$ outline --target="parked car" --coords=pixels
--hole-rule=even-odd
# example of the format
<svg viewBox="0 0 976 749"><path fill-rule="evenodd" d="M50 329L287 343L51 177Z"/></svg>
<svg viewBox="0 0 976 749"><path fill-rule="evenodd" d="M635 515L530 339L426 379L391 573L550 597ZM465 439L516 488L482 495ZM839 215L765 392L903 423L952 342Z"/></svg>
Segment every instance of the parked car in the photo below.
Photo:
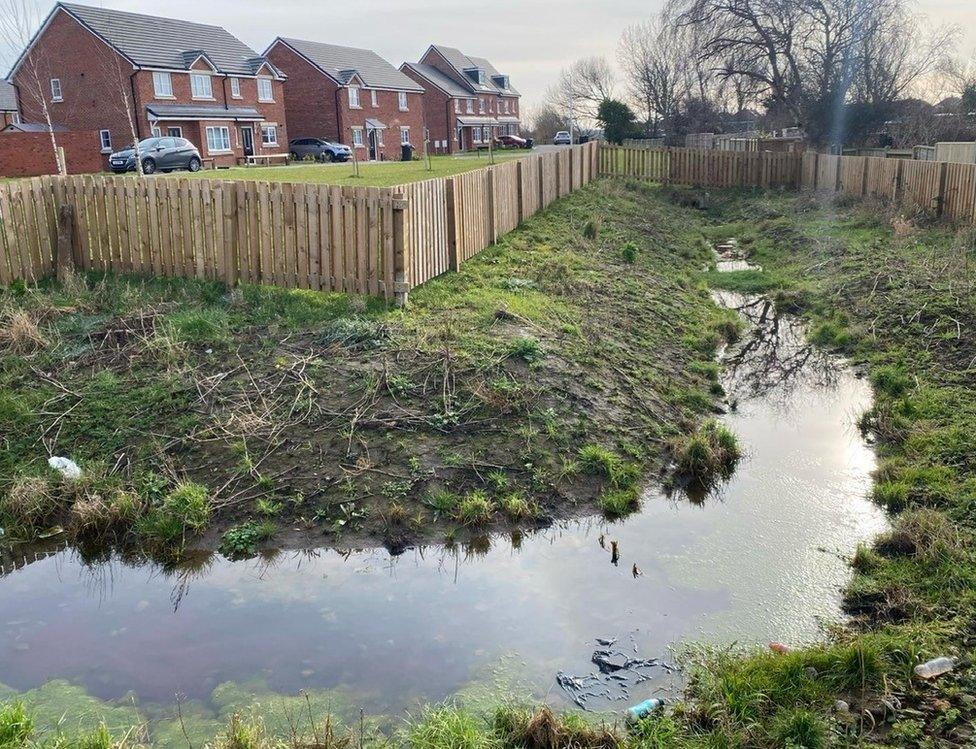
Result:
<svg viewBox="0 0 976 749"><path fill-rule="evenodd" d="M203 165L198 149L188 140L178 137L153 137L138 142L138 151L144 174L152 174L157 171L168 172L179 169L183 169L193 172L199 171ZM136 148L130 148L110 154L109 161L110 169L117 174L136 170Z"/></svg>
<svg viewBox="0 0 976 749"><path fill-rule="evenodd" d="M290 157L294 160L303 160L311 157L317 161L334 162L345 162L351 158L352 152L349 146L318 138L299 138L291 141L289 145Z"/></svg>
<svg viewBox="0 0 976 749"><path fill-rule="evenodd" d="M553 139L553 145L572 145L572 139L570 133L567 131L560 131L556 133Z"/></svg>
<svg viewBox="0 0 976 749"><path fill-rule="evenodd" d="M533 145L532 139L528 139L518 136L510 134L503 134L495 138L495 144L497 148L527 149L531 149Z"/></svg>

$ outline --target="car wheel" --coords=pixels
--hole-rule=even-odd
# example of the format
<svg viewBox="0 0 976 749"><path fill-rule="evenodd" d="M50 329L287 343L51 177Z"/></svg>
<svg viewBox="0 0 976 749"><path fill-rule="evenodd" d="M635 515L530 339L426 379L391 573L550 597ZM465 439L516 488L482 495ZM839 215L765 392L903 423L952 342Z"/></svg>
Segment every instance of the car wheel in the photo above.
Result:
<svg viewBox="0 0 976 749"><path fill-rule="evenodd" d="M200 160L196 157L192 157L188 164L188 170L194 173L200 171L202 165Z"/></svg>
<svg viewBox="0 0 976 749"><path fill-rule="evenodd" d="M148 175L155 173L156 169L156 162L150 158L145 158L142 163L142 168L143 174Z"/></svg>
<svg viewBox="0 0 976 749"><path fill-rule="evenodd" d="M289 152L289 157L291 161L298 161L300 160L298 154L294 152Z"/></svg>
<svg viewBox="0 0 976 749"><path fill-rule="evenodd" d="M331 152L326 151L323 155L323 160L326 162L331 163L335 161L335 155Z"/></svg>

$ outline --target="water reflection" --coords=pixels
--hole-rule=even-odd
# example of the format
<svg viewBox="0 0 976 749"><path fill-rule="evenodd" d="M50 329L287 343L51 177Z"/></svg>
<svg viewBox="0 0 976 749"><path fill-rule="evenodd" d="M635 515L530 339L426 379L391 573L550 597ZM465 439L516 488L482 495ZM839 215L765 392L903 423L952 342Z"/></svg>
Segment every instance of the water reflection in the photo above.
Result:
<svg viewBox="0 0 976 749"><path fill-rule="evenodd" d="M621 523L585 518L531 533L480 539L469 545L412 549L397 557L382 550L284 552L238 563L207 553L176 570L113 556L90 565L77 551L61 550L14 567L0 581L0 681L22 691L59 676L81 683L99 698L116 699L133 690L143 701L169 703L178 692L203 701L223 682L261 678L274 690L294 694L301 688L345 690L371 711L388 713L451 695L500 663L512 663L521 688L534 695L579 702L556 684L557 673L589 685L599 670L592 659L602 640L626 644L627 656L670 665L669 647L684 640L724 643L775 640L797 643L821 636L821 623L839 618L839 590L850 574L842 558L885 526L884 515L866 499L874 458L852 421L871 401L868 386L843 367L807 347L795 322L752 300L734 300L757 326L741 345L725 352L725 388L739 405L723 418L745 444L746 459L715 501L702 506L652 490L643 497L642 511ZM640 700L672 685L672 669L650 667L626 683L605 678L584 701L588 709L619 708L621 699Z"/></svg>

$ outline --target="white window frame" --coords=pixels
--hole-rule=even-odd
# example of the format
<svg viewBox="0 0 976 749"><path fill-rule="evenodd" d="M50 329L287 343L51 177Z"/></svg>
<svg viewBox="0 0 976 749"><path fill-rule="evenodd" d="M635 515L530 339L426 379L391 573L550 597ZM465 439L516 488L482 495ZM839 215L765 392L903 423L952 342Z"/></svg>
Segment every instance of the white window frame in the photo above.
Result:
<svg viewBox="0 0 976 749"><path fill-rule="evenodd" d="M204 73L190 73L191 98L197 100L214 100L213 91L212 76ZM205 90L200 92L197 91L198 88L197 83L206 81Z"/></svg>
<svg viewBox="0 0 976 749"><path fill-rule="evenodd" d="M472 143L481 143L481 126L472 127Z"/></svg>
<svg viewBox="0 0 976 749"><path fill-rule="evenodd" d="M484 98L479 97L479 114L484 115L486 112L486 102Z"/></svg>
<svg viewBox="0 0 976 749"><path fill-rule="evenodd" d="M409 103L408 96L406 92L398 92L398 105L400 111L409 111Z"/></svg>
<svg viewBox="0 0 976 749"><path fill-rule="evenodd" d="M167 129L167 137L179 138L183 138L183 132L181 126L168 126Z"/></svg>
<svg viewBox="0 0 976 749"><path fill-rule="evenodd" d="M154 95L156 99L170 99L174 98L172 82L172 77L169 72L161 71L154 71L152 75L153 79Z"/></svg>
<svg viewBox="0 0 976 749"><path fill-rule="evenodd" d="M378 101L377 89L370 89L371 101L371 107L376 108L379 106Z"/></svg>
<svg viewBox="0 0 976 749"><path fill-rule="evenodd" d="M241 87L241 82L239 78L235 77L231 77L229 80L230 82L231 94L232 98L238 99L242 98Z"/></svg>
<svg viewBox="0 0 976 749"><path fill-rule="evenodd" d="M348 86L348 99L349 107L353 109L361 109L360 87L355 85Z"/></svg>
<svg viewBox="0 0 976 749"><path fill-rule="evenodd" d="M51 100L53 102L63 102L63 92L60 78L50 78Z"/></svg>
<svg viewBox="0 0 976 749"><path fill-rule="evenodd" d="M400 141L401 145L410 145L410 126L400 126Z"/></svg>
<svg viewBox="0 0 976 749"><path fill-rule="evenodd" d="M352 140L354 148L365 148L364 132L362 127L352 127Z"/></svg>
<svg viewBox="0 0 976 749"><path fill-rule="evenodd" d="M463 135L463 127L459 125L455 130L455 141L461 144Z"/></svg>
<svg viewBox="0 0 976 749"><path fill-rule="evenodd" d="M151 126L150 131L151 137L162 137L162 133L159 126Z"/></svg>
<svg viewBox="0 0 976 749"><path fill-rule="evenodd" d="M221 154L232 153L232 149L230 137L230 130L229 126L206 126L206 132L207 150L209 154ZM226 148L223 147L225 138L221 137L219 142L216 140L218 135L222 136L226 133Z"/></svg>
<svg viewBox="0 0 976 749"><path fill-rule="evenodd" d="M470 114L474 114L474 100L472 99L468 99L467 102L467 113Z"/></svg>
<svg viewBox="0 0 976 749"><path fill-rule="evenodd" d="M262 146L267 147L278 147L278 128L276 124L263 124L261 127L261 132ZM268 135L273 136L269 139Z"/></svg>
<svg viewBox="0 0 976 749"><path fill-rule="evenodd" d="M271 78L263 78L256 78L258 94L258 102L273 103L274 99L273 83Z"/></svg>
<svg viewBox="0 0 976 749"><path fill-rule="evenodd" d="M102 153L112 153L111 131L106 129L99 130L99 138L101 150Z"/></svg>
<svg viewBox="0 0 976 749"><path fill-rule="evenodd" d="M12 123L15 124L20 124L21 122L21 116L19 112L13 112L12 115Z"/></svg>
<svg viewBox="0 0 976 749"><path fill-rule="evenodd" d="M383 129L378 129L374 132L376 132L376 141L378 147L384 147L383 136Z"/></svg>
<svg viewBox="0 0 976 749"><path fill-rule="evenodd" d="M459 99L455 99L454 102L454 110L456 114L460 114L461 112L461 100Z"/></svg>
<svg viewBox="0 0 976 749"><path fill-rule="evenodd" d="M490 143L492 139L491 127L487 125L483 126L482 141L484 143Z"/></svg>

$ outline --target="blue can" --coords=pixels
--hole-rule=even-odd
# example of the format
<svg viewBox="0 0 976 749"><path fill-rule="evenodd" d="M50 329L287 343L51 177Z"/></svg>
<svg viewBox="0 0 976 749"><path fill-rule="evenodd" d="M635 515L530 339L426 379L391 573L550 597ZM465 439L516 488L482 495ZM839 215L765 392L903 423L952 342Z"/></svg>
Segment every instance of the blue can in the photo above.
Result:
<svg viewBox="0 0 976 749"><path fill-rule="evenodd" d="M627 718L629 722L636 722L646 717L656 710L664 707L664 700L657 698L650 698L642 702L627 709Z"/></svg>

